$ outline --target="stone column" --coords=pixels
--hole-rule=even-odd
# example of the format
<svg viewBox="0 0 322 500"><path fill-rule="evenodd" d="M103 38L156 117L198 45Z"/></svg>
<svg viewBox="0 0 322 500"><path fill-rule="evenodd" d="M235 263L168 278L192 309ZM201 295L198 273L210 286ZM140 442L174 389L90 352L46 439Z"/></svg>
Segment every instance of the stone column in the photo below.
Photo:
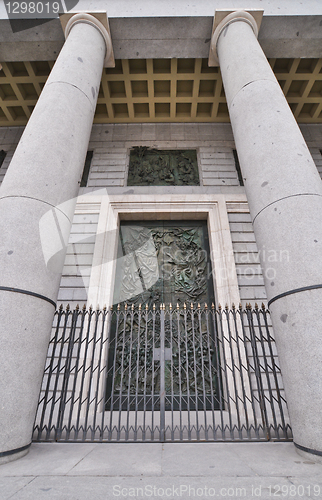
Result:
<svg viewBox="0 0 322 500"><path fill-rule="evenodd" d="M104 25L93 16L86 14L77 14L70 19L65 30L67 38L19 143L0 190L0 270L0 342L0 464L15 459L27 453L31 439L55 306L70 228L93 120L104 61L110 58L112 51L110 36ZM48 227L41 222L52 219L54 226ZM47 261L44 256L51 253L53 257ZM56 255L57 237L60 242Z"/></svg>
<svg viewBox="0 0 322 500"><path fill-rule="evenodd" d="M212 38L212 55L218 55L235 141L240 162L262 266L285 388L295 445L303 453L308 453L313 460L319 460L322 454L322 413L321 409L322 391L322 329L321 325L322 281L322 183L312 158L300 130L269 64L257 40L257 25L253 16L245 11L237 11L226 16L217 27Z"/></svg>

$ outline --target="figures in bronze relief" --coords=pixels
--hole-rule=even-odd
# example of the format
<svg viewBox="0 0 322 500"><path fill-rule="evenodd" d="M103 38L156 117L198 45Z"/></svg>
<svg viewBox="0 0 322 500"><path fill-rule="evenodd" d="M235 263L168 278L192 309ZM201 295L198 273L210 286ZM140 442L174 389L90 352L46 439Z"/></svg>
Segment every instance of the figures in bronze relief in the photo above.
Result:
<svg viewBox="0 0 322 500"><path fill-rule="evenodd" d="M199 178L196 150L157 150L144 147L136 147L131 150L128 179L127 186L161 186L200 185Z"/></svg>

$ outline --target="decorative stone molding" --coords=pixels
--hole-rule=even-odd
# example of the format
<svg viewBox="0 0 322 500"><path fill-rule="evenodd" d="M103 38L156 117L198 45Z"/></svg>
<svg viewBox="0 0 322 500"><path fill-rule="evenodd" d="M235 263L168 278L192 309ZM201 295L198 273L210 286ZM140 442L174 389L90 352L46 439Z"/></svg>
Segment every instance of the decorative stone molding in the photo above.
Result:
<svg viewBox="0 0 322 500"><path fill-rule="evenodd" d="M62 27L64 32L66 40L72 28L75 24L84 23L88 24L96 28L100 32L104 39L106 47L106 53L104 63L104 67L115 67L115 63L112 43L108 20L106 12L96 12L92 13L81 12L77 13L71 13L65 14L60 17Z"/></svg>
<svg viewBox="0 0 322 500"><path fill-rule="evenodd" d="M209 58L208 62L209 66L218 66L219 64L218 56L217 51L217 43L220 35L224 28L230 24L238 21L245 22L251 26L257 39L263 15L264 10L222 10L218 9L215 13L211 39Z"/></svg>
<svg viewBox="0 0 322 500"><path fill-rule="evenodd" d="M171 195L165 200L163 195L128 195L120 196L91 194L79 196L78 203L101 203L97 233L103 235L96 241L95 245L89 285L87 306L99 304L100 308L104 304L111 306L113 297L118 233L120 220L184 220L195 219L208 220L209 244L213 271L215 278L215 299L217 304L239 304L240 297L229 223L226 206L226 196L222 195ZM242 202L246 201L244 195L240 195Z"/></svg>

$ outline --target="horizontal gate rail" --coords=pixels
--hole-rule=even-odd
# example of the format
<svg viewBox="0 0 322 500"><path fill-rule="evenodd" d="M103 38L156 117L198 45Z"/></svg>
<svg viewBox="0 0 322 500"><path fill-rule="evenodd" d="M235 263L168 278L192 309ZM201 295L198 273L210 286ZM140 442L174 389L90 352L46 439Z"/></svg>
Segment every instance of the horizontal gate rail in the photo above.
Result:
<svg viewBox="0 0 322 500"><path fill-rule="evenodd" d="M35 441L104 442L265 441L287 441L292 439L281 373L269 313L265 307L217 308L192 304L174 307L170 305L137 306L133 305L106 310L60 308L55 314L35 423L33 437Z"/></svg>

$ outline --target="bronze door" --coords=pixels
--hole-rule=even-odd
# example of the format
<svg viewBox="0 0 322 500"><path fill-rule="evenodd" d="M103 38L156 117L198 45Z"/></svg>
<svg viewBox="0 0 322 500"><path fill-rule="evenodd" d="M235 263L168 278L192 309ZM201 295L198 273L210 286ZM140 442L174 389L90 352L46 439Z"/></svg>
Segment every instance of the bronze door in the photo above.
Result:
<svg viewBox="0 0 322 500"><path fill-rule="evenodd" d="M207 227L206 221L150 221L148 222L125 222L121 224L116 276L116 283L114 303L142 304L157 305L161 303L176 305L204 303L211 304L214 300Z"/></svg>
<svg viewBox="0 0 322 500"><path fill-rule="evenodd" d="M202 308L206 304L210 307L214 300L213 287L206 221L146 221L142 222L126 222L121 224L114 302L119 304L111 330L108 367L106 409L121 410L196 410L216 409L219 403L215 350L210 327L206 327L204 314L202 321L198 321L198 303Z"/></svg>

